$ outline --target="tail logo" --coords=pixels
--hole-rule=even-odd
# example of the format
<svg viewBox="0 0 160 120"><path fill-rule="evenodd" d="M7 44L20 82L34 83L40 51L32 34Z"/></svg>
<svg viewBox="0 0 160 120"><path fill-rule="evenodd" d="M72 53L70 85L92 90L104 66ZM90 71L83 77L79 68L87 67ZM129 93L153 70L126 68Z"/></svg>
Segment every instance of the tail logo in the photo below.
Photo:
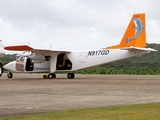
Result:
<svg viewBox="0 0 160 120"><path fill-rule="evenodd" d="M140 18L135 18L133 19L135 26L133 27L135 31L135 34L133 38L131 38L127 37L126 40L126 44L130 44L128 43L132 40L136 40L134 39L138 38L141 33L144 28L145 30L145 28L142 24L142 22Z"/></svg>

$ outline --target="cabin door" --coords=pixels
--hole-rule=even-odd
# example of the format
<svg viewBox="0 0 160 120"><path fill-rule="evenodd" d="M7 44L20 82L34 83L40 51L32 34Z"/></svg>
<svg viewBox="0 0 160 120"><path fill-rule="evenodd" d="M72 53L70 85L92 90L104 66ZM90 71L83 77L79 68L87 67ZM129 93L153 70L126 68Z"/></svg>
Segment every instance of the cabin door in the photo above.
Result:
<svg viewBox="0 0 160 120"><path fill-rule="evenodd" d="M16 70L19 71L24 71L24 67L25 61L24 56L21 56L17 55L16 58Z"/></svg>

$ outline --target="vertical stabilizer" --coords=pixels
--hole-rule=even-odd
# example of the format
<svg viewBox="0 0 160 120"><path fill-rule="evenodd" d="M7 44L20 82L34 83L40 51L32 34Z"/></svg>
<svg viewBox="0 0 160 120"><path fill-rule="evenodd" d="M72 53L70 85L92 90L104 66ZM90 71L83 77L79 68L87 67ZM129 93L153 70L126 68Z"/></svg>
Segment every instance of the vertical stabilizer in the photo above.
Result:
<svg viewBox="0 0 160 120"><path fill-rule="evenodd" d="M139 47L141 48L146 47L146 34L145 19L145 14L143 13L139 14L134 14L131 20L121 41L120 44L112 46L107 47L107 49L115 49L127 47L133 46L134 47Z"/></svg>

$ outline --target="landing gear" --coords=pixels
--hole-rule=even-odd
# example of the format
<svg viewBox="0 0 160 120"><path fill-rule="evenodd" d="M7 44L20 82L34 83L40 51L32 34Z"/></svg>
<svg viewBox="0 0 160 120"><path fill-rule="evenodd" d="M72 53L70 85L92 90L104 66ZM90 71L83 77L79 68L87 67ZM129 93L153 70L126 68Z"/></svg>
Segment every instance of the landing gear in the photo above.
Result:
<svg viewBox="0 0 160 120"><path fill-rule="evenodd" d="M12 78L13 76L14 75L10 72L8 72L7 76L8 78Z"/></svg>
<svg viewBox="0 0 160 120"><path fill-rule="evenodd" d="M48 78L51 79L55 78L54 79L57 77L56 76L54 73L50 73L49 75L48 73Z"/></svg>
<svg viewBox="0 0 160 120"><path fill-rule="evenodd" d="M69 78L67 79L73 79L75 77L74 73L68 73L67 77Z"/></svg>
<svg viewBox="0 0 160 120"><path fill-rule="evenodd" d="M56 78L56 74L52 73L49 73L48 76L49 79L53 79L54 78L55 79ZM68 79L73 79L75 77L74 73L68 73L67 75Z"/></svg>

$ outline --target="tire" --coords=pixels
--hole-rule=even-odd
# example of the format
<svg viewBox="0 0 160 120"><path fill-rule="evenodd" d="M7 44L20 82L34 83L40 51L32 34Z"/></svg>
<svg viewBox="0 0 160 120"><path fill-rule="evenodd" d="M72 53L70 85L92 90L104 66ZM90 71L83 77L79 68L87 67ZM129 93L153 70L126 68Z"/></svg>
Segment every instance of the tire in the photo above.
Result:
<svg viewBox="0 0 160 120"><path fill-rule="evenodd" d="M13 75L10 71L7 75L8 78L12 78L13 76Z"/></svg>
<svg viewBox="0 0 160 120"><path fill-rule="evenodd" d="M74 73L68 73L67 77L69 78L67 79L73 79L75 77Z"/></svg>
<svg viewBox="0 0 160 120"><path fill-rule="evenodd" d="M3 70L3 66L1 62L0 63L0 78L2 76Z"/></svg>
<svg viewBox="0 0 160 120"><path fill-rule="evenodd" d="M48 78L51 79L55 78L54 79L57 77L56 76L54 73L50 73L49 75L48 73Z"/></svg>

